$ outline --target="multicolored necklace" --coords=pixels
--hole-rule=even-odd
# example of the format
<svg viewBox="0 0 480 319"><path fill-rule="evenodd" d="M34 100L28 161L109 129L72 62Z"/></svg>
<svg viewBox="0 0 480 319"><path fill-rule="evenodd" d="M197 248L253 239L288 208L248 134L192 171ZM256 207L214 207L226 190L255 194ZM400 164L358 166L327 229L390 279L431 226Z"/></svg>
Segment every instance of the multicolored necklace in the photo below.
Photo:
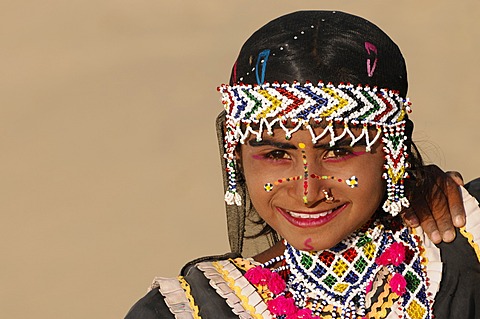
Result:
<svg viewBox="0 0 480 319"><path fill-rule="evenodd" d="M426 260L422 256L422 248L417 237L411 234L408 228L400 226L395 230L387 229L379 222L375 222L371 227L357 232L330 249L314 252L298 250L286 242L285 254L275 258L262 265L249 269L244 276L255 286L266 302L273 316L280 319L361 318L370 318L369 314L375 314L375 318L386 318L392 311L407 319L432 319L432 298L427 297L427 281L425 269ZM280 267L270 268L279 262L283 263Z"/></svg>

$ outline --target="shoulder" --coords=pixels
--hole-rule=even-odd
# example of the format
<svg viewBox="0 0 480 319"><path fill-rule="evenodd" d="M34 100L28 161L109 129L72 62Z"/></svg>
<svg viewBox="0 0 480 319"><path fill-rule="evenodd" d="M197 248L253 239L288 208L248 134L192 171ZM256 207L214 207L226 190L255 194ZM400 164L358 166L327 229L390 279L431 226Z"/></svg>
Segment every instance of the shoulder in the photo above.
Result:
<svg viewBox="0 0 480 319"><path fill-rule="evenodd" d="M441 243L437 245L433 245L425 236L423 237L427 258L427 271L431 285L439 284L437 292L435 296L434 311L436 318L440 319L445 318L449 318L466 319L475 317L475 310L480 304L480 210L478 202L466 190L462 188L462 192L466 214L466 226L457 230L457 235L454 241L450 243Z"/></svg>
<svg viewBox="0 0 480 319"><path fill-rule="evenodd" d="M219 256L210 256L197 259L188 263L182 268L180 276L173 278L156 277L149 292L133 306L127 314L126 319L150 319L183 317L188 318L238 318L241 313L246 311L245 306L250 294L256 293L254 289L249 288L249 284L243 276L244 270L250 263L236 254L227 254ZM241 299L244 293L244 300Z"/></svg>
<svg viewBox="0 0 480 319"><path fill-rule="evenodd" d="M154 319L163 318L165 319L170 318L174 319L175 318L168 308L165 302L164 297L160 294L158 290L152 289L143 297L135 303L126 315L125 319Z"/></svg>

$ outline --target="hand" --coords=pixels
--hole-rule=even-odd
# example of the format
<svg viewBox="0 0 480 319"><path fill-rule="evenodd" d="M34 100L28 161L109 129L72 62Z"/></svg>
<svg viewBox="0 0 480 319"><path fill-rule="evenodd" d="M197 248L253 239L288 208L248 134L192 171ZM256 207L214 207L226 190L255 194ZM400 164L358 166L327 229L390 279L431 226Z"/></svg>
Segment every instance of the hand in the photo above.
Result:
<svg viewBox="0 0 480 319"><path fill-rule="evenodd" d="M463 205L463 200L458 186L463 185L463 180L461 176L458 172L450 172L444 173L440 168L435 165L429 165L424 167L424 174L429 176L431 182L426 184L422 192L422 187L417 191L413 192L414 196L411 200L411 207L415 209L406 210L402 217L408 226L413 227L421 226L433 243L437 244L443 241L450 242L454 240L456 233L454 227L463 227L465 224L465 213Z"/></svg>

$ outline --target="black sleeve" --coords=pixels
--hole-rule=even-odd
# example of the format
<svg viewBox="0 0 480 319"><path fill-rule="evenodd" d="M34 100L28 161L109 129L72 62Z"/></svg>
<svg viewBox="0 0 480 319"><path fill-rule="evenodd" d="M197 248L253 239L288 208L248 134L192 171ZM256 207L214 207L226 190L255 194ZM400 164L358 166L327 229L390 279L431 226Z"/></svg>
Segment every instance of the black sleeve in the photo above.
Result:
<svg viewBox="0 0 480 319"><path fill-rule="evenodd" d="M180 273L191 286L192 292L195 302L199 306L200 314L203 318L239 318L233 314L231 309L226 303L224 299L216 293L215 289L210 286L209 281L200 270L195 267L196 264L203 261L224 260L230 258L238 258L238 254L230 253L223 255L203 257L192 261L186 264ZM149 292L135 304L132 307L126 315L125 319L176 319L166 304L163 295L160 293L158 287Z"/></svg>
<svg viewBox="0 0 480 319"><path fill-rule="evenodd" d="M174 317L165 303L164 298L160 293L158 289L154 289L149 292L142 298L138 302L134 304L127 314L125 319L174 319Z"/></svg>
<svg viewBox="0 0 480 319"><path fill-rule="evenodd" d="M451 243L442 243L438 245L441 251L441 258L443 263L442 278L440 286L440 290L435 297L434 312L436 319L469 319L480 318L480 264L474 250L465 237L457 230L456 239Z"/></svg>

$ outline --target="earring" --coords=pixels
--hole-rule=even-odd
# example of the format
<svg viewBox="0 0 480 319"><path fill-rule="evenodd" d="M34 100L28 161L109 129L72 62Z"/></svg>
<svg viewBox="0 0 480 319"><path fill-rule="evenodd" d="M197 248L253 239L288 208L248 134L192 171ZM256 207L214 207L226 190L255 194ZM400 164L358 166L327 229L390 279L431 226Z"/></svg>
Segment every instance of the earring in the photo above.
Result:
<svg viewBox="0 0 480 319"><path fill-rule="evenodd" d="M325 197L325 203L329 204L333 203L335 199L334 198L330 191L331 190L327 190L323 189L322 192L324 193Z"/></svg>

